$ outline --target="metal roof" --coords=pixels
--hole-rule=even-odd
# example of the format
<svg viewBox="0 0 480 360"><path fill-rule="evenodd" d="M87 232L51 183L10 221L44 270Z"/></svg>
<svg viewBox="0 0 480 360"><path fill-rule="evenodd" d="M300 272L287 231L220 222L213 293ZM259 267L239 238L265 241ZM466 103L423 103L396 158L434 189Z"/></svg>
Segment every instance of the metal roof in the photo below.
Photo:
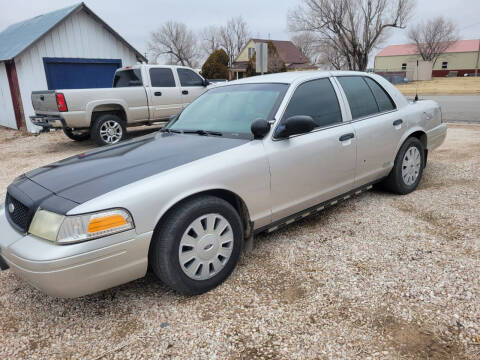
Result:
<svg viewBox="0 0 480 360"><path fill-rule="evenodd" d="M385 48L376 55L377 57L388 56L400 56L413 55L418 54L418 50L416 44L402 44L400 45L391 45ZM444 53L474 52L478 52L480 49L480 39L474 39L472 40L459 40L455 42L446 49Z"/></svg>
<svg viewBox="0 0 480 360"><path fill-rule="evenodd" d="M83 8L96 19L105 25L105 27L127 46L133 49L139 59L146 62L146 58L141 54L101 19L96 15L82 2L74 5L32 18L18 23L12 24L0 33L0 62L12 59L18 55L34 43L51 30L63 20L73 13Z"/></svg>

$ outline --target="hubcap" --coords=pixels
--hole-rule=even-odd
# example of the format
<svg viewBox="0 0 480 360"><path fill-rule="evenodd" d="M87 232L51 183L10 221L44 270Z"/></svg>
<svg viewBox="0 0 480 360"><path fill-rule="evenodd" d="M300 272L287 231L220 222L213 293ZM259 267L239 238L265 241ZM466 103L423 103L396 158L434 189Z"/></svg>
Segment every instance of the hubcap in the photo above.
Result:
<svg viewBox="0 0 480 360"><path fill-rule="evenodd" d="M179 263L184 273L190 278L197 280L204 280L212 277L219 273L224 267L230 258L233 248L233 232L230 224L224 217L219 214L206 214L196 219L188 226L181 239L179 249Z"/></svg>
<svg viewBox="0 0 480 360"><path fill-rule="evenodd" d="M117 122L113 120L109 120L102 124L101 128L100 129L100 135L103 141L108 144L114 144L121 140L123 132L121 125Z"/></svg>
<svg viewBox="0 0 480 360"><path fill-rule="evenodd" d="M409 186L415 183L419 175L421 166L421 156L419 151L417 147L413 146L406 151L403 159L402 166L402 177L405 184Z"/></svg>

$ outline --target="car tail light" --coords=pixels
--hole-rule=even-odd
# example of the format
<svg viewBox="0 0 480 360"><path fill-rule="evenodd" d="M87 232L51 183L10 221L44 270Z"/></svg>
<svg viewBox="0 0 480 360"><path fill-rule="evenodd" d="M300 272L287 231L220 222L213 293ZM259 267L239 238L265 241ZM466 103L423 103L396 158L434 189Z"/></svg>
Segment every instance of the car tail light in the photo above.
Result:
<svg viewBox="0 0 480 360"><path fill-rule="evenodd" d="M65 98L63 94L64 93L56 93L56 97L57 107L59 112L67 112L68 110L68 109Z"/></svg>

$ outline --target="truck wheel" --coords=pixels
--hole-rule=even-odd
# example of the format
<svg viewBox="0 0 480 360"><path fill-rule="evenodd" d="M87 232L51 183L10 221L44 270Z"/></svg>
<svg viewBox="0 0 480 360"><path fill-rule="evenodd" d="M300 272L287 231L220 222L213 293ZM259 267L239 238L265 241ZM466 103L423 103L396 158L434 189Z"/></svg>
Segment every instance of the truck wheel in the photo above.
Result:
<svg viewBox="0 0 480 360"><path fill-rule="evenodd" d="M420 182L422 176L425 163L425 152L422 144L415 136L407 139L401 147L396 157L394 165L390 173L383 183L384 187L388 190L398 194L405 195L415 190Z"/></svg>
<svg viewBox="0 0 480 360"><path fill-rule="evenodd" d="M237 264L243 244L243 231L241 219L236 210L225 200L212 196L198 196L191 199L170 211L155 232L150 246L149 257L149 262L155 275L168 286L181 293L190 295L203 293L221 284L231 273Z"/></svg>
<svg viewBox="0 0 480 360"><path fill-rule="evenodd" d="M63 128L63 131L67 137L73 140L78 141L84 141L89 139L90 137L90 133L87 131L74 131L71 129L67 128Z"/></svg>
<svg viewBox="0 0 480 360"><path fill-rule="evenodd" d="M95 119L91 128L91 134L92 140L96 143L101 146L106 145L110 145L115 144L119 142L124 138L126 134L126 130L125 123L119 116L112 114L104 114Z"/></svg>

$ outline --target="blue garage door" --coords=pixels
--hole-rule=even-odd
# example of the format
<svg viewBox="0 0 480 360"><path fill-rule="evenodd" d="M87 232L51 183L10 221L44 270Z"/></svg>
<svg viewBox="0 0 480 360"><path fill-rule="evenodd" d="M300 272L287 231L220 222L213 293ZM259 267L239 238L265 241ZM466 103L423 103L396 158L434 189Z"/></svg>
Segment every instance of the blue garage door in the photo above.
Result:
<svg viewBox="0 0 480 360"><path fill-rule="evenodd" d="M114 73L116 69L122 66L121 59L91 59L69 58L43 58L47 82L49 90L64 89L99 88L107 88L112 87Z"/></svg>

